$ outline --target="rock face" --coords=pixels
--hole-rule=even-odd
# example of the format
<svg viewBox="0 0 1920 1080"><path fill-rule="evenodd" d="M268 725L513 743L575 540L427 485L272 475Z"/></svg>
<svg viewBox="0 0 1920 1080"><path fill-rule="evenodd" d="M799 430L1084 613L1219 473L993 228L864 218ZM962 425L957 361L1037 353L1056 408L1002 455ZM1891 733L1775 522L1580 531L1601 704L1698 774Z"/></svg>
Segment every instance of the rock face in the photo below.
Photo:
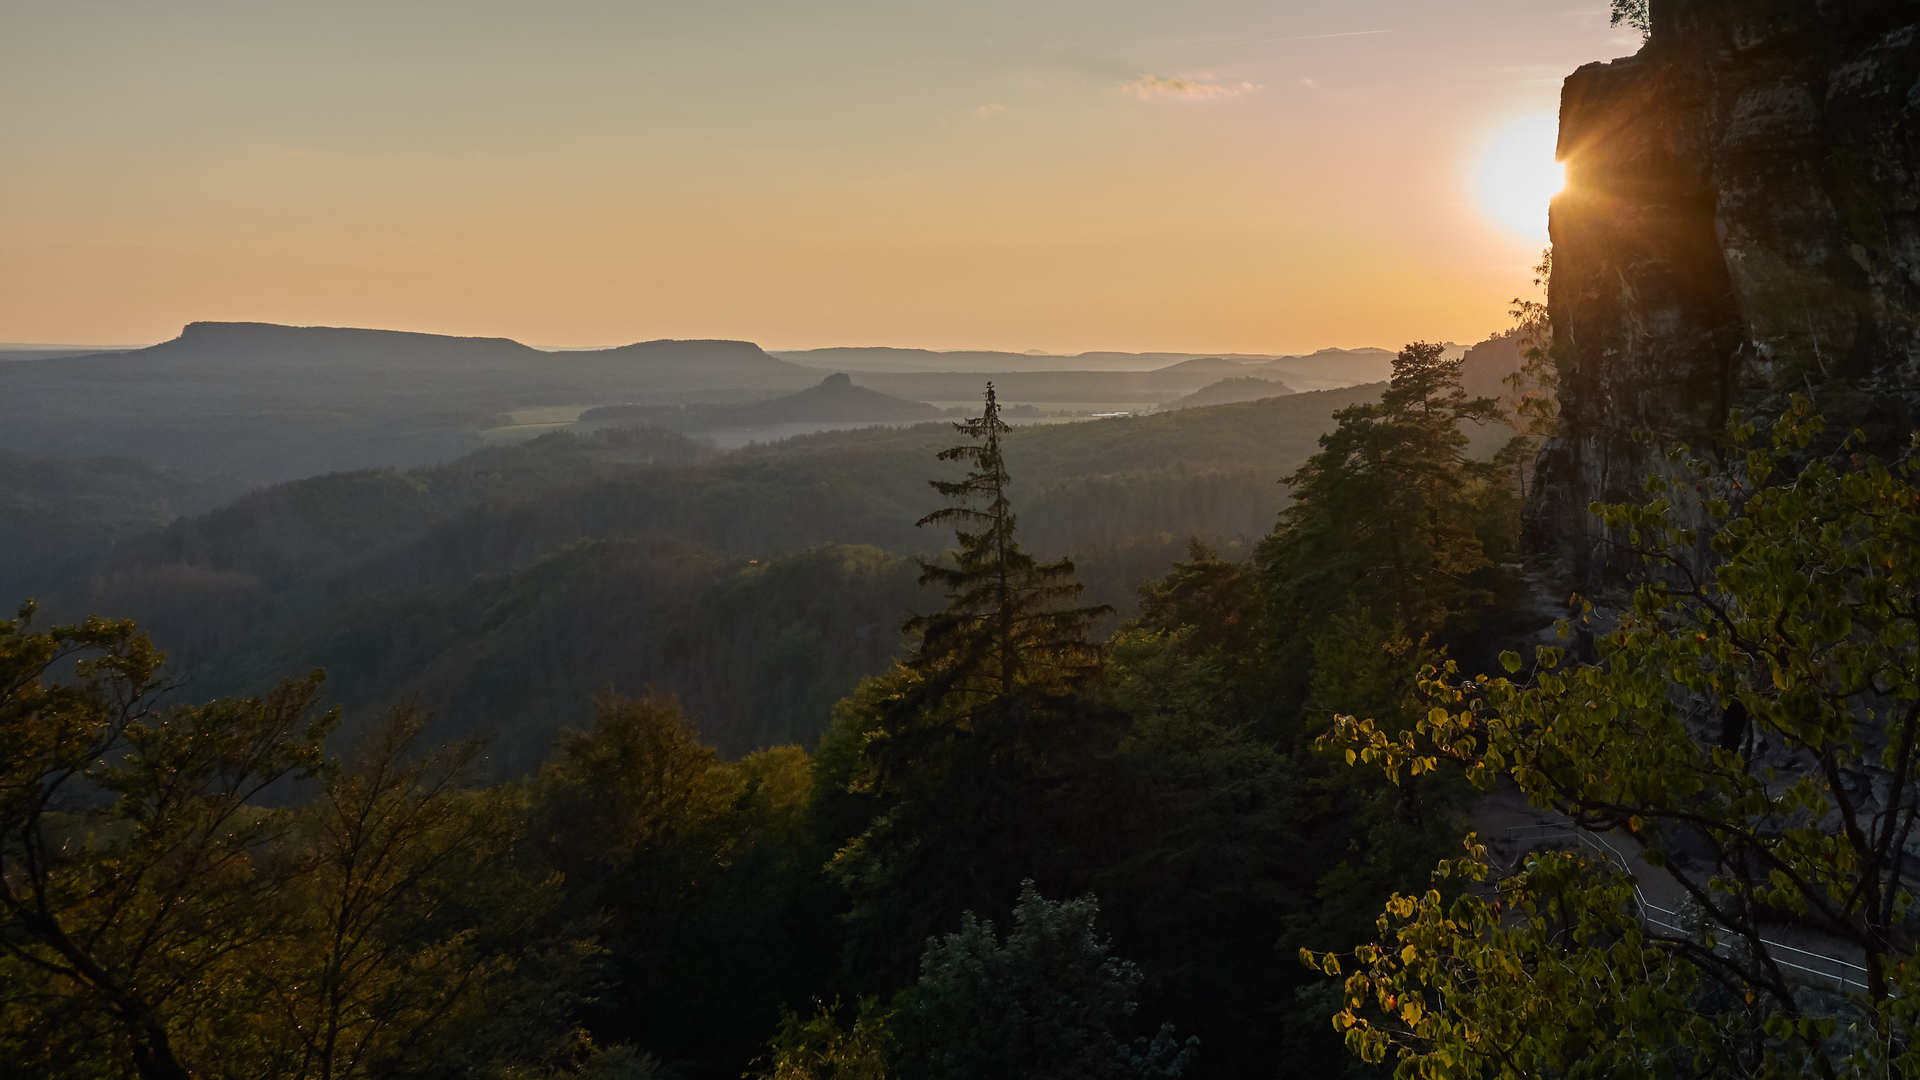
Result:
<svg viewBox="0 0 1920 1080"><path fill-rule="evenodd" d="M1561 376L1563 433L1545 449L1528 524L1536 547L1563 556L1575 581L1589 587L1613 576L1609 546L1586 509L1590 501L1632 499L1659 457L1635 432L1707 448L1718 438L1730 410L1772 411L1792 392L1810 393L1837 430L1860 427L1890 447L1920 421L1920 4L1912 0L1653 0L1654 37L1638 56L1582 68L1564 83L1559 147L1570 181L1553 208L1554 269L1549 295Z"/></svg>

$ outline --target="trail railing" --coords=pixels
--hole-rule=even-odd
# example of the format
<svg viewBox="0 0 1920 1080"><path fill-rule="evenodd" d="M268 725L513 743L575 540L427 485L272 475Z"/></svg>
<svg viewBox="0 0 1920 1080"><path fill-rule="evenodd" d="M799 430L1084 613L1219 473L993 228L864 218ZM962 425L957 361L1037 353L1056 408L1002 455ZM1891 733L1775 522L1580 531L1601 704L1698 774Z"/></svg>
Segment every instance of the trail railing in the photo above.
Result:
<svg viewBox="0 0 1920 1080"><path fill-rule="evenodd" d="M1717 930L1715 951L1724 954L1732 950L1732 931L1709 922L1685 923L1685 913L1650 901L1629 859L1610 841L1570 822L1513 826L1504 830L1509 841L1527 838L1572 837L1632 879L1637 918L1645 925L1657 931L1692 938L1702 929ZM1866 967L1848 960L1764 937L1758 938L1777 966L1823 982L1830 982L1842 993L1866 989Z"/></svg>

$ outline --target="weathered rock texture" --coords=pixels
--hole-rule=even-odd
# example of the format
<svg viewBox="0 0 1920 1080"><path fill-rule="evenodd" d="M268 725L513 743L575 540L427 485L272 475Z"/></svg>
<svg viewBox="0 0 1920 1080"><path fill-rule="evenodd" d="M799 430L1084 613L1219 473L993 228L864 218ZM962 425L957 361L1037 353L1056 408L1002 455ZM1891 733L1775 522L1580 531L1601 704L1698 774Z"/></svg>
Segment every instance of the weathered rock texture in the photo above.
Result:
<svg viewBox="0 0 1920 1080"><path fill-rule="evenodd" d="M1565 557L1576 582L1590 586L1612 577L1617 564L1587 505L1635 497L1658 456L1635 433L1706 448L1719 437L1730 409L1769 412L1793 392L1810 392L1837 428L1862 427L1891 446L1920 420L1920 3L1915 0L1654 0L1654 37L1636 57L1583 67L1565 82L1559 144L1570 182L1553 209L1554 270L1549 293L1562 376L1563 434L1544 451L1529 523L1536 546Z"/></svg>

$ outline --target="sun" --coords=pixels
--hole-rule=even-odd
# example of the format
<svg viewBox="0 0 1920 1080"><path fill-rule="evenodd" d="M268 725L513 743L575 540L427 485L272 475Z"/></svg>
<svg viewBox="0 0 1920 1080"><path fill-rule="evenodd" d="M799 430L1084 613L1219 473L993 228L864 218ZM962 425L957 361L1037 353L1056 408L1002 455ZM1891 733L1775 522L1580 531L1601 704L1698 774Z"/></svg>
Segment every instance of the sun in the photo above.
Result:
<svg viewBox="0 0 1920 1080"><path fill-rule="evenodd" d="M1543 243L1547 240L1549 203L1566 186L1565 165L1555 160L1557 141L1557 119L1551 112L1518 117L1499 127L1485 143L1473 175L1473 192L1478 209L1490 223L1520 239Z"/></svg>

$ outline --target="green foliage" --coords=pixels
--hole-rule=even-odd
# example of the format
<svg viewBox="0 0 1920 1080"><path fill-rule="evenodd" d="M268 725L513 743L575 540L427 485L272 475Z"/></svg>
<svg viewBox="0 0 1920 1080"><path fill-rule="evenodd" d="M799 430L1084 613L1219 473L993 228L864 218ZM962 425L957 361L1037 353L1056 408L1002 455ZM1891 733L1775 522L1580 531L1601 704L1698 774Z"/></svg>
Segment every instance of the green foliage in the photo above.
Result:
<svg viewBox="0 0 1920 1080"><path fill-rule="evenodd" d="M1851 1075L1920 1068L1912 1037L1919 981L1906 850L1920 821L1920 563L1920 472L1910 460L1892 468L1843 444L1832 458L1818 454L1822 425L1802 400L1731 471L1686 464L1694 482L1656 481L1649 504L1601 508L1607 523L1643 552L1652 576L1598 644L1595 662L1570 665L1562 649L1541 647L1529 680L1458 678L1451 663L1432 672L1427 688L1438 704L1410 730L1391 732L1372 722L1343 719L1335 741L1399 779L1423 774L1450 760L1483 786L1506 777L1534 803L1638 850L1642 874L1673 883L1700 921L1692 930L1636 920L1627 882L1605 862L1567 855L1535 859L1492 898L1477 890L1394 899L1380 923L1380 942L1360 951L1339 1022L1363 1056L1399 1055L1401 1072L1510 1068L1500 1054L1602 1074L1632 1056L1742 1073ZM1842 994L1778 943L1790 927L1819 950L1858 961L1863 971ZM1526 1035L1522 1006L1545 999L1562 1007L1552 1031ZM1448 871L1471 882L1487 876L1486 855L1477 847ZM1702 571L1694 512L1710 522L1711 571ZM1506 669L1518 675L1525 662L1507 653Z"/></svg>
<svg viewBox="0 0 1920 1080"><path fill-rule="evenodd" d="M830 1006L816 1002L813 1014L804 1019L791 1010L784 1010L778 1027L757 1070L746 1075L753 1080L889 1080L893 1075L890 1063L896 1052L888 1026L888 1015L873 998L861 998L850 1029L843 1030L837 1017L841 1011L838 1000Z"/></svg>
<svg viewBox="0 0 1920 1080"><path fill-rule="evenodd" d="M1250 608L1251 580L1246 566L1228 561L1198 539L1190 540L1186 561L1175 563L1168 575L1141 585L1137 625L1166 632L1188 630L1187 644L1196 650L1212 653L1227 652L1244 638L1255 613Z"/></svg>
<svg viewBox="0 0 1920 1080"><path fill-rule="evenodd" d="M323 765L317 743L334 718L311 714L317 678L289 684L262 698L192 707L161 708L160 654L128 623L89 622L36 633L29 628L30 606L0 628L0 780L0 936L6 968L0 982L0 1041L13 1061L44 1063L102 1056L121 1057L146 1077L186 1077L192 1038L177 1017L214 1027L245 1005L225 991L245 969L245 950L283 929L283 888L293 873L277 855L292 824L286 815L256 809L251 801L284 778L315 776ZM73 682L51 682L70 662Z"/></svg>
<svg viewBox="0 0 1920 1080"><path fill-rule="evenodd" d="M1099 905L1091 897L1059 902L1045 900L1029 882L1023 885L1010 929L1002 940L990 922L966 914L958 931L927 943L918 980L894 1001L892 1027L900 1044L904 1077L947 1080L986 1076L1020 1076L1038 1078L1170 1078L1182 1075L1198 1043L1178 1044L1169 1025L1129 1045L1119 1031L1138 1006L1133 998L1143 977L1135 965L1111 956L1109 943L1094 930Z"/></svg>
<svg viewBox="0 0 1920 1080"><path fill-rule="evenodd" d="M1611 25L1617 26L1626 25L1641 33L1644 38L1652 35L1652 24L1650 0L1611 0Z"/></svg>
<svg viewBox="0 0 1920 1080"><path fill-rule="evenodd" d="M1373 388L1128 421L1010 431L993 397L940 459L965 467L924 523L955 526L955 550L920 564L945 604L894 636L926 541L909 526L924 491L897 461L937 445L938 429L819 437L708 459L668 436L552 437L426 470L337 475L273 490L127 547L91 581L192 636L187 651L214 686L252 686L299 659L351 677L349 731L333 731L310 679L256 698L161 710L158 656L128 627L102 623L4 639L27 678L0 718L69 793L4 839L5 885L30 906L0 925L0 1053L44 1075L374 1075L556 1077L736 1076L758 1052L760 1077L1177 1076L1193 1055L1142 1012L1205 1040L1209 1076L1335 1071L1338 1041L1297 1024L1303 970L1274 961L1303 942L1364 934L1364 915L1429 868L1461 786L1430 771L1397 788L1314 746L1336 709L1364 705L1388 737L1418 736L1431 690L1412 677L1473 621L1509 528L1461 425L1486 415L1435 347L1410 346L1378 403ZM1171 561L1172 571L1139 591L1140 617L1103 647L1104 607L1083 602L1075 565L1031 557L1023 545L1086 553L1097 536L1096 595L1118 597ZM1183 535L1250 538L1271 516L1278 481L1332 423L1321 454L1297 471L1294 506L1251 564ZM68 959L36 911L29 857L51 860L47 894L63 926L119 923L86 941L105 981ZM556 728L599 686L592 729L561 732L533 778L475 790L479 772L525 777ZM794 746L849 686L813 759ZM488 756L441 736L501 727ZM415 698L449 707L445 716L372 706ZM361 748L342 763L321 752L326 737Z"/></svg>
<svg viewBox="0 0 1920 1080"><path fill-rule="evenodd" d="M533 787L530 832L542 863L566 875L566 906L572 917L597 921L610 986L582 1011L596 1040L639 1044L673 1064L690 1060L709 1072L720 1062L743 1063L762 1042L783 1001L799 999L819 985L838 950L820 868L830 850L816 841L808 814L814 782L808 757L795 747L774 748L730 763L698 740L689 721L671 701L656 697L638 700L602 697L592 730L566 732ZM795 926L809 927L805 940L793 940Z"/></svg>
<svg viewBox="0 0 1920 1080"><path fill-rule="evenodd" d="M1442 865L1435 883L1454 892L1448 901L1440 888L1392 899L1379 922L1380 939L1345 956L1308 956L1309 962L1332 976L1347 974L1342 1005L1334 1020L1359 1058L1376 1063L1397 1055L1396 1076L1526 1076L1717 1075L1732 1062L1717 1059L1729 1046L1728 1032L1700 1010L1700 971L1649 940L1633 915L1631 881L1587 860L1556 853L1537 857L1488 895L1483 885L1489 872L1485 849L1471 843L1466 858Z"/></svg>
<svg viewBox="0 0 1920 1080"><path fill-rule="evenodd" d="M541 889L492 864L515 827L515 815L458 787L464 750L410 757L419 718L402 713L350 768L325 758L319 745L336 718L313 708L319 677L288 683L259 698L164 706L158 653L129 624L98 621L33 633L25 614L0 626L0 733L9 747L0 802L0 1047L14 1066L47 1075L362 1077L508 1060L558 1033L555 1018L506 1007L506 998L540 999L525 952L550 943L523 933L544 902ZM318 798L300 807L272 806L298 785L318 786ZM546 966L563 983L579 976L577 965Z"/></svg>
<svg viewBox="0 0 1920 1080"><path fill-rule="evenodd" d="M943 1080L995 1076L1093 1080L1097 1078L1169 1080L1184 1074L1198 1047L1197 1040L1177 1041L1170 1025L1163 1025L1150 1037L1126 1038L1143 975L1136 966L1112 955L1110 943L1095 930L1099 904L1091 897L1057 903L1043 898L1030 881L1023 884L1008 933L1003 938L992 923L965 912L958 931L927 940L920 956L920 976L882 1009L874 998L861 999L850 1029L841 1026L839 1005L817 1005L808 1019L786 1012L759 1070L748 1075L763 1080Z"/></svg>
<svg viewBox="0 0 1920 1080"><path fill-rule="evenodd" d="M1314 893L1317 902L1295 916L1297 941L1352 940L1367 932L1371 905L1362 908L1355 901L1383 898L1421 882L1436 856L1454 843L1460 813L1465 809L1473 790L1456 775L1431 773L1393 783L1335 764L1331 754L1322 754L1310 786L1319 812L1347 842L1347 849L1316 859L1321 874ZM1443 652L1364 612L1350 611L1336 618L1330 628L1316 639L1312 682L1301 736L1318 742L1337 724L1335 716L1346 708L1373 718L1379 731L1412 731L1431 703L1421 685L1421 672L1445 660Z"/></svg>
<svg viewBox="0 0 1920 1080"><path fill-rule="evenodd" d="M564 985L580 978L590 955L570 940L547 940L537 929L556 900L555 882L513 864L511 856L523 826L521 810L503 793L467 789L476 744L421 747L424 718L414 710L398 709L328 781L317 798L297 812L300 874L292 883L298 905L292 920L247 984L257 1010L251 1040L210 1032L214 1074L343 1077L482 1068L514 1060L564 1029L567 1017L537 1007L544 998L569 994ZM558 948L559 956L536 956L541 948Z"/></svg>
<svg viewBox="0 0 1920 1080"><path fill-rule="evenodd" d="M590 731L564 730L537 782L531 832L546 861L570 878L602 882L635 857L702 828L729 807L735 790L715 751L701 743L676 705L662 698L630 700L605 695L596 702L596 724Z"/></svg>
<svg viewBox="0 0 1920 1080"><path fill-rule="evenodd" d="M1196 655L1189 630L1166 634L1134 629L1113 641L1110 680L1114 704L1131 718L1129 728L1090 794L1089 816L1099 825L1075 853L1094 868L1089 885L1105 899L1102 918L1146 975L1141 994L1153 1014L1170 1020L1205 1044L1208 1075L1261 1075L1276 1057L1304 1060L1304 1048L1289 1045L1271 1020L1277 1003L1289 1000L1300 974L1274 961L1276 943L1300 917L1327 862L1342 857L1349 833L1315 796L1314 778L1321 769L1308 755L1290 754L1257 735L1235 706L1242 693L1238 676L1203 653Z"/></svg>
<svg viewBox="0 0 1920 1080"><path fill-rule="evenodd" d="M1487 593L1475 576L1488 565L1476 524L1474 489L1482 471L1470 461L1463 423L1485 423L1495 415L1491 399L1469 399L1459 385L1459 361L1445 359L1442 346L1415 342L1395 357L1393 378L1379 402L1351 406L1335 414L1337 429L1321 438L1321 450L1289 479L1295 497L1272 536L1262 543L1259 559L1269 592L1269 616L1277 627L1318 624L1336 611L1354 605L1420 633L1437 630L1483 603Z"/></svg>
<svg viewBox="0 0 1920 1080"><path fill-rule="evenodd" d="M1317 457L1296 478L1294 501L1252 565L1230 563L1197 543L1166 577L1142 588L1139 619L1113 643L1105 689L1130 726L1110 760L1089 764L1099 778L1088 785L1101 830L1076 850L1108 904L1116 934L1149 971L1148 1000L1206 1040L1210 1069L1222 1075L1258 1075L1278 1058L1315 1072L1342 1069L1340 1047L1322 1028L1273 1020L1298 1014L1303 980L1273 961L1304 943L1358 937L1381 900L1420 881L1453 838L1451 827L1469 789L1435 776L1405 787L1360 775L1314 745L1339 712L1362 700L1394 729L1410 728L1426 709L1417 673L1443 655L1436 642L1470 624L1498 580L1485 563L1512 543L1513 519L1492 507L1487 472L1471 461L1463 425L1491 418L1491 405L1459 390L1460 366L1429 345L1408 348L1382 401L1343 409ZM1409 632L1392 585L1395 571L1404 571L1427 626Z"/></svg>
<svg viewBox="0 0 1920 1080"><path fill-rule="evenodd" d="M658 1059L629 1045L597 1046L582 1034L578 1034L556 1055L555 1060L539 1064L511 1066L499 1073L500 1080L673 1080L674 1074L659 1063Z"/></svg>

